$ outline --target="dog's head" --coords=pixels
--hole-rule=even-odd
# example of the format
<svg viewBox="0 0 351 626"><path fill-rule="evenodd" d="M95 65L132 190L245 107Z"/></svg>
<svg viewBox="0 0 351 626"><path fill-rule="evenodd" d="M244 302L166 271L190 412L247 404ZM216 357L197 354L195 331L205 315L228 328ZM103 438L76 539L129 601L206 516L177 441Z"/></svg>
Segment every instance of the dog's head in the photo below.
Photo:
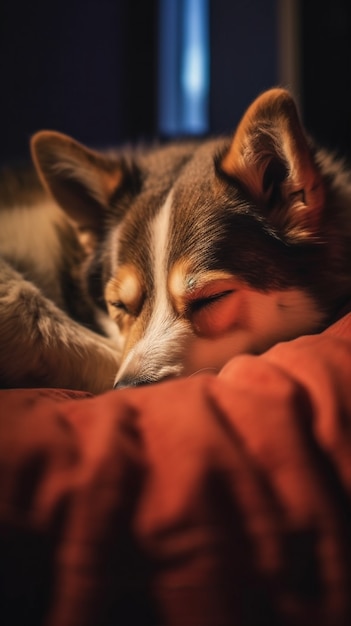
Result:
<svg viewBox="0 0 351 626"><path fill-rule="evenodd" d="M247 111L231 139L173 144L150 149L108 154L91 151L64 135L47 131L36 134L32 142L33 158L43 182L77 227L88 254L85 270L88 291L100 306L105 306L118 327L123 343L123 357L116 381L119 385L140 384L208 368L218 370L230 356L243 352L261 352L276 342L321 328L326 312L322 296L325 247L321 239L324 199L323 181L301 127L293 101L285 90L273 89L260 96Z"/></svg>

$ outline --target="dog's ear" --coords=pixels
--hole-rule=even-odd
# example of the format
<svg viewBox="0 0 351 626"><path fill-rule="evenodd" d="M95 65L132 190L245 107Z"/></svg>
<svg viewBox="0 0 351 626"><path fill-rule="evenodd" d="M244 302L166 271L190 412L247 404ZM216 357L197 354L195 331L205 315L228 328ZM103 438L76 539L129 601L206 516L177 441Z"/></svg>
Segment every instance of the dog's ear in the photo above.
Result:
<svg viewBox="0 0 351 626"><path fill-rule="evenodd" d="M101 229L112 197L123 181L123 172L120 161L116 158L104 155L89 149L64 134L52 131L42 131L35 134L31 140L31 150L32 158L40 178L43 184L61 207L76 224L81 232L86 235L91 233L90 243L98 234Z"/></svg>
<svg viewBox="0 0 351 626"><path fill-rule="evenodd" d="M322 178L314 162L310 148L301 125L293 99L287 90L276 88L265 92L255 100L247 110L238 126L229 149L222 159L220 167L225 174L238 181L255 200L260 210L274 228L283 233L285 237L293 241L316 237L319 229L320 217L324 202L324 192Z"/></svg>

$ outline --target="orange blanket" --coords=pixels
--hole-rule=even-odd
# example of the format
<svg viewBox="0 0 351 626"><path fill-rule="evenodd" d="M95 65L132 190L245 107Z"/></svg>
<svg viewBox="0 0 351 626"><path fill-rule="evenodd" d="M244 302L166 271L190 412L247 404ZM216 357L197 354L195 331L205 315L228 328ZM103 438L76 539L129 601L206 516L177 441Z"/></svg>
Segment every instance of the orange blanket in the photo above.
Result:
<svg viewBox="0 0 351 626"><path fill-rule="evenodd" d="M322 334L278 345L260 357L240 356L230 361L218 376L198 376L134 390L114 391L97 397L61 390L9 390L0 392L0 620L7 626L128 626L249 626L350 626L351 620L351 317L350 313Z"/></svg>

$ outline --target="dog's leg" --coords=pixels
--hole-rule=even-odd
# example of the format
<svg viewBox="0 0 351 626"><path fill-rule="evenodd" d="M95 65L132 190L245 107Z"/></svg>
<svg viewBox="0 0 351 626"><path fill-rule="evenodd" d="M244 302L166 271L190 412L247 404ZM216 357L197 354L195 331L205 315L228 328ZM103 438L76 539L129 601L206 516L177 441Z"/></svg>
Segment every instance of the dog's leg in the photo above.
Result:
<svg viewBox="0 0 351 626"><path fill-rule="evenodd" d="M5 262L0 259L0 384L7 386L39 386L78 389L98 393L112 388L119 362L119 351L112 341L85 328L72 320L54 304L43 296L39 290Z"/></svg>

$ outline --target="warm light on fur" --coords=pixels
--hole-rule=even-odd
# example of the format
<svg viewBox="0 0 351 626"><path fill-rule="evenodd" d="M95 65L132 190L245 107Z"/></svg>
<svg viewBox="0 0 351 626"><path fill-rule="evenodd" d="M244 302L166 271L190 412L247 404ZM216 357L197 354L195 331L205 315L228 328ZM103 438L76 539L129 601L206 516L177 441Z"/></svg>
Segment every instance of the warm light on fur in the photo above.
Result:
<svg viewBox="0 0 351 626"><path fill-rule="evenodd" d="M1 377L8 385L31 383L83 388L96 392L115 386L136 385L159 381L171 376L190 375L202 370L218 371L230 357L243 352L260 353L277 342L319 331L335 318L350 296L350 247L351 177L342 164L324 151L316 148L306 136L290 93L282 89L272 89L259 96L245 113L232 137L98 153L57 132L43 131L34 136L31 146L33 158L43 189L32 175L32 185L9 184L7 174L0 181L0 243L2 274L0 285Z"/></svg>

